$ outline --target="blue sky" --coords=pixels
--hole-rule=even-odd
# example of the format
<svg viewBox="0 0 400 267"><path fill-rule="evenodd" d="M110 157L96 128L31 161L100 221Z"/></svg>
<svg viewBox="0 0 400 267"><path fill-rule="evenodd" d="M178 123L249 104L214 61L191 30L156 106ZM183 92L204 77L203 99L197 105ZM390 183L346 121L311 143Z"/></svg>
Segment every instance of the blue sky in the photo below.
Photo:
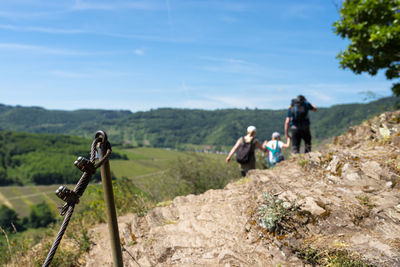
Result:
<svg viewBox="0 0 400 267"><path fill-rule="evenodd" d="M317 106L329 106L340 103L363 102L362 92L373 91L379 96L389 96L391 83L387 81L382 73L374 77L367 75L355 75L349 70L340 69L336 54L347 46L347 42L334 34L332 24L339 16L335 1L323 0L249 0L245 1L221 0L100 1L78 0L0 0L0 103L11 105L40 106L50 109L73 110L83 108L146 110L163 107L214 109L229 108L251 108L274 109L286 108L293 97L301 93Z"/></svg>

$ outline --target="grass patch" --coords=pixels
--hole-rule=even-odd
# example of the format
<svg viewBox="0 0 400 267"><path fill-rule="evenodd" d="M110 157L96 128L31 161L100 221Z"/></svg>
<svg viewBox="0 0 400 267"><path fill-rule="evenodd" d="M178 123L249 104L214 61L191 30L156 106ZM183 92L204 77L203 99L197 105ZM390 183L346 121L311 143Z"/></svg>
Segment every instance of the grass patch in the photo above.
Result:
<svg viewBox="0 0 400 267"><path fill-rule="evenodd" d="M298 165L302 167L303 168L308 164L308 160L304 159L304 156L301 154L299 154L297 160Z"/></svg>
<svg viewBox="0 0 400 267"><path fill-rule="evenodd" d="M171 200L166 201L160 202L156 204L156 207L166 207L172 204L174 202Z"/></svg>
<svg viewBox="0 0 400 267"><path fill-rule="evenodd" d="M250 176L249 176L242 178L235 182L235 184L240 185L242 185L250 183L250 182L252 179L252 177Z"/></svg>
<svg viewBox="0 0 400 267"><path fill-rule="evenodd" d="M161 168L157 166L150 166L145 162L147 161L142 162L133 160L114 160L110 162L110 167L112 171L117 178L126 177L127 177L131 178L135 176L148 174L156 172Z"/></svg>
<svg viewBox="0 0 400 267"><path fill-rule="evenodd" d="M359 195L355 196L355 197L361 205L365 206L370 210L372 210L376 205L371 202L370 198L366 195Z"/></svg>
<svg viewBox="0 0 400 267"><path fill-rule="evenodd" d="M309 264L313 266L319 266L342 267L369 267L374 265L364 262L361 258L361 256L350 252L346 250L323 250L315 249L309 246L301 248L293 248L294 252L304 263Z"/></svg>

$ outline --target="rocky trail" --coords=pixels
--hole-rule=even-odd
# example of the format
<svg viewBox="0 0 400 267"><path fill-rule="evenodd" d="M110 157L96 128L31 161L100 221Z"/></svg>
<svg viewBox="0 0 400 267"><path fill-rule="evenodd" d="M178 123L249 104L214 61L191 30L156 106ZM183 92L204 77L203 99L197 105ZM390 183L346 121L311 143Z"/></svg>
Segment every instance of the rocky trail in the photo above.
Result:
<svg viewBox="0 0 400 267"><path fill-rule="evenodd" d="M251 171L246 178L230 184L221 190L209 190L203 194L177 197L168 206L155 208L142 218L131 213L119 218L120 234L127 252L123 253L125 266L298 266L329 265L328 259L340 260L338 256L354 262L375 266L400 266L400 146L400 111L393 113L386 113L349 130L347 134L336 138L333 144L327 146L321 151L295 157L281 163L275 169ZM101 224L92 230L94 245L86 258L86 266L112 266L107 225ZM268 198L273 200L277 214L273 215L261 212ZM265 225L274 225L269 231Z"/></svg>

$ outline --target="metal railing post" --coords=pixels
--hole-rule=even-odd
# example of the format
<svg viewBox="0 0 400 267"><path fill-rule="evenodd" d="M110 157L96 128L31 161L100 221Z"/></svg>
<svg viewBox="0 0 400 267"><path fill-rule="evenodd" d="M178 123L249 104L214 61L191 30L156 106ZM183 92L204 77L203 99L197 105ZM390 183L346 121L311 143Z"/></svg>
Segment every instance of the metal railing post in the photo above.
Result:
<svg viewBox="0 0 400 267"><path fill-rule="evenodd" d="M107 159L100 167L102 183L103 187L105 204L106 204L106 208L108 223L108 227L110 236L111 246L113 258L113 262L115 267L123 267L122 252L120 242L118 227L114 198L110 167L109 161ZM102 143L99 143L97 147L98 155L100 161L103 158L106 152L105 149L106 149Z"/></svg>

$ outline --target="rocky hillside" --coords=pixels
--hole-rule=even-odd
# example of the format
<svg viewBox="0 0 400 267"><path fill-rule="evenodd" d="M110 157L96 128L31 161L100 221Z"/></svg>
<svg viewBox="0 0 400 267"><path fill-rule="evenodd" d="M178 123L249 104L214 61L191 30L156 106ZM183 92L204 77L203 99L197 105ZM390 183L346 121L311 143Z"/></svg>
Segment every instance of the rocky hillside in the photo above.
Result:
<svg viewBox="0 0 400 267"><path fill-rule="evenodd" d="M255 170L245 178L229 185L224 190L211 190L201 195L191 195L175 198L168 206L154 208L144 218L131 214L119 218L120 230L124 245L124 266L333 266L400 266L400 167L400 111L393 113L386 113L349 130L347 134L336 138L333 144L329 145L322 151L289 159L271 170ZM86 266L112 266L106 225L98 225L93 231L95 243L86 258Z"/></svg>

